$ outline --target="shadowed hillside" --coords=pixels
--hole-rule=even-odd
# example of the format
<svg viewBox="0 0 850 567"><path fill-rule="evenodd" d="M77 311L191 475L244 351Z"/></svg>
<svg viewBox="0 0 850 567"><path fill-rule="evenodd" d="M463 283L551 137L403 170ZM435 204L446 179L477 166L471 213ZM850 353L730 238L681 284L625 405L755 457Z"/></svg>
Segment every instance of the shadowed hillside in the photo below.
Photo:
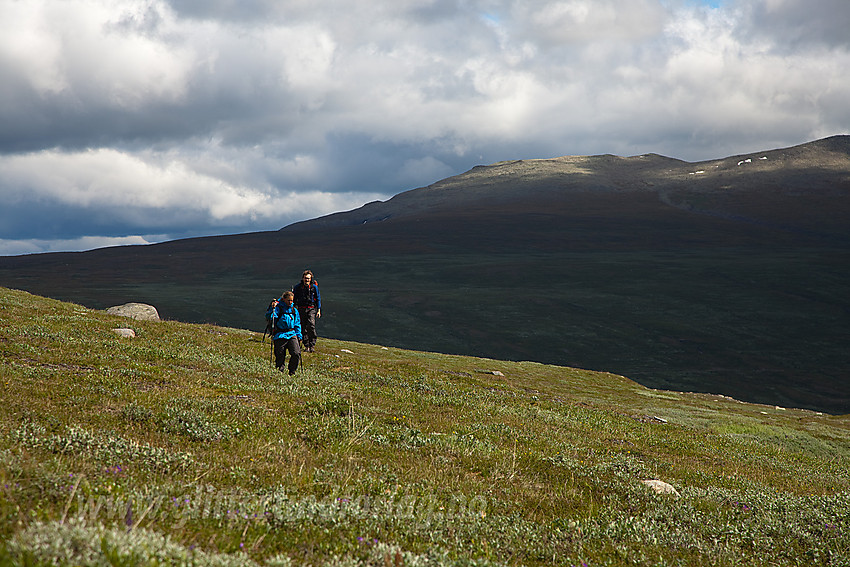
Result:
<svg viewBox="0 0 850 567"><path fill-rule="evenodd" d="M373 202L353 211L338 213L292 225L285 230L320 229L434 215L474 214L517 206L520 214L525 210L566 217L571 213L594 214L596 202L608 214L620 207L622 214L637 218L653 213L664 216L664 204L695 214L757 225L762 228L847 241L850 231L845 221L850 213L850 136L839 136L797 147L703 162L691 163L651 154L626 158L615 156L573 156L543 160L521 160L476 167L468 172L436 183L428 187L404 192L385 202Z"/></svg>
<svg viewBox="0 0 850 567"><path fill-rule="evenodd" d="M650 387L728 394L740 399L843 413L850 412L850 182L850 137L840 136L795 147L693 163L652 155L630 157L598 156L514 161L473 168L469 172L356 209L292 225L276 232L184 240L157 245L0 259L0 284L101 308L132 300L155 304L164 317L259 329L268 299L296 282L305 266L316 272L325 300L319 330L324 336L433 351L560 364L624 374Z"/></svg>

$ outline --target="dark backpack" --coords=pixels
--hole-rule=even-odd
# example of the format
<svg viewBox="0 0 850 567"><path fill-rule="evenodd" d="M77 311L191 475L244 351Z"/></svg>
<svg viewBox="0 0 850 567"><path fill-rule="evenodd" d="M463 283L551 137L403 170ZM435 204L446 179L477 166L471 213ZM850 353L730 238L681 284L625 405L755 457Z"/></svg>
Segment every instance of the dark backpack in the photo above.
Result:
<svg viewBox="0 0 850 567"><path fill-rule="evenodd" d="M318 283L314 275L310 286L307 289L307 296L308 300L312 300L312 286L314 286L318 289ZM303 285L303 282L298 282L300 283L295 285ZM294 290L296 286L294 286L293 289Z"/></svg>
<svg viewBox="0 0 850 567"><path fill-rule="evenodd" d="M274 333L273 324L270 314L270 312L274 303L278 299L272 299L267 308L265 317L266 321L263 337L263 343L267 334L272 339Z"/></svg>

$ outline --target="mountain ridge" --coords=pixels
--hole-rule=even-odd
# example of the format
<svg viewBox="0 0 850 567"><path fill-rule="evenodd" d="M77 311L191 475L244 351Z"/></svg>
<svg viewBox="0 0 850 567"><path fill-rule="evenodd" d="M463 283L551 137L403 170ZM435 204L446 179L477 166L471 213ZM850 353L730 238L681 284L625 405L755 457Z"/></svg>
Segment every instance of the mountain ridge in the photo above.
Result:
<svg viewBox="0 0 850 567"><path fill-rule="evenodd" d="M309 230L383 222L395 218L454 212L471 205L479 206L484 198L491 206L503 206L530 199L546 200L555 200L582 193L609 193L640 192L654 194L664 203L681 208L689 208L682 198L686 194L711 194L740 196L746 194L757 199L761 190L785 196L820 198L831 190L841 197L850 196L850 136L835 136L797 146L697 162L688 162L655 154L622 157L609 154L593 156L565 156L556 158L506 161L476 166L468 171L436 182L428 186L402 192L385 201L374 201L358 208L288 225L282 231ZM835 172L834 178L813 187L811 176L799 173L813 167ZM517 193L516 185L522 185L522 194ZM842 211L850 214L850 207Z"/></svg>

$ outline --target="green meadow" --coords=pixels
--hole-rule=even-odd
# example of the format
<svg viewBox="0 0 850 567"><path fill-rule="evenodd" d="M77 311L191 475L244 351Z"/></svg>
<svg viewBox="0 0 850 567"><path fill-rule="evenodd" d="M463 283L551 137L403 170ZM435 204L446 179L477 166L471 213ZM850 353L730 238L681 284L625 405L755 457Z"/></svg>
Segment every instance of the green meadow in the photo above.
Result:
<svg viewBox="0 0 850 567"><path fill-rule="evenodd" d="M650 389L619 375L542 364L437 354L321 338L316 353L305 354L301 371L292 378L271 367L269 342L255 331L172 321L144 322L0 287L0 564L22 566L348 566L629 565L850 565L850 418L791 408L743 403L724 396ZM660 479L676 492L658 493L645 483ZM133 328L136 338L122 338L113 328Z"/></svg>

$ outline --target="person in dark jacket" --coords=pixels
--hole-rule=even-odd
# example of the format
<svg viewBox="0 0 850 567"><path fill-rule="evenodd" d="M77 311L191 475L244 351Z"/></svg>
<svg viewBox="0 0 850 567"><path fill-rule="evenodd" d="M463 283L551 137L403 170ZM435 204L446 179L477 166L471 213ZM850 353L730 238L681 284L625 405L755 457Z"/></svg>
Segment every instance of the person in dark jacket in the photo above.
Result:
<svg viewBox="0 0 850 567"><path fill-rule="evenodd" d="M275 365L280 371L284 371L287 350L290 355L288 367L289 375L294 375L299 366L301 354L299 341L302 340L302 334L300 318L298 311L293 305L294 295L291 291L284 292L280 299L273 301L268 310L267 316L272 322L272 332L275 360Z"/></svg>
<svg viewBox="0 0 850 567"><path fill-rule="evenodd" d="M303 327L303 346L307 352L313 352L317 341L316 320L321 317L321 298L318 286L312 273L310 270L304 270L301 281L293 287L295 305L299 312Z"/></svg>

